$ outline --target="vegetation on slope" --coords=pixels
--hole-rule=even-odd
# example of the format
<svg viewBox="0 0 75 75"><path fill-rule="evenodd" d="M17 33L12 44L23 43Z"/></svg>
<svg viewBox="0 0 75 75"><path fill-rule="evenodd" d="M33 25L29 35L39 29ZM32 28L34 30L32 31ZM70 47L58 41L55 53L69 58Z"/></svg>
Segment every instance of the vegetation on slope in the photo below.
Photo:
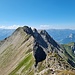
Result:
<svg viewBox="0 0 75 75"><path fill-rule="evenodd" d="M25 74L27 75L29 72L30 74L32 70L29 69L33 66L34 62L34 59L32 53L28 53L30 54L27 54L23 60L21 60L21 61L17 66L9 75L17 75L22 74L20 75Z"/></svg>
<svg viewBox="0 0 75 75"><path fill-rule="evenodd" d="M72 41L72 43L66 44L61 45L65 48L65 53L64 53L67 58L67 60L71 65L71 66L75 67L75 55L72 50L71 46L75 45L74 44Z"/></svg>

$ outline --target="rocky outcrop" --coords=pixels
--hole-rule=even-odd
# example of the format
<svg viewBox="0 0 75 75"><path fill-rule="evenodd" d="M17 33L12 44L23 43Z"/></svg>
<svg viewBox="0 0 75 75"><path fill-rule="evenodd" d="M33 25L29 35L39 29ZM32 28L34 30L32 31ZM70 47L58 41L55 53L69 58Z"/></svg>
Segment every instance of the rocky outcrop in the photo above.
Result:
<svg viewBox="0 0 75 75"><path fill-rule="evenodd" d="M35 41L38 42L42 47L47 48L48 48L48 46L46 42L41 35L35 28L33 31L33 32L35 40L33 41L37 40Z"/></svg>
<svg viewBox="0 0 75 75"><path fill-rule="evenodd" d="M46 59L46 54L43 49L39 44L40 43L36 42L35 41L33 49L33 53L35 58L35 68L37 66L38 62L40 62Z"/></svg>
<svg viewBox="0 0 75 75"><path fill-rule="evenodd" d="M60 48L59 44L56 43L58 42L55 42L51 36L45 31L47 30L41 30L40 33L40 35L42 35L44 39L45 40L54 46L54 47L59 48Z"/></svg>
<svg viewBox="0 0 75 75"><path fill-rule="evenodd" d="M75 54L75 41L73 46L71 46L71 47L74 54Z"/></svg>

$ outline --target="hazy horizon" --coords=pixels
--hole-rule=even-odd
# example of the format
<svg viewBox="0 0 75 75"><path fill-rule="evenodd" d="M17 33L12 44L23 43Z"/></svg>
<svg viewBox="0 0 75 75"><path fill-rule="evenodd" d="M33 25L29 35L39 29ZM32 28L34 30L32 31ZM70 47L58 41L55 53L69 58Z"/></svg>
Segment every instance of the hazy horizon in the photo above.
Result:
<svg viewBox="0 0 75 75"><path fill-rule="evenodd" d="M59 27L55 28L51 28L43 27L44 26L37 28L38 27L33 27L26 25L21 26L19 25L14 25L10 26L0 26L0 29L17 29L19 27L27 26L32 28L32 29L36 28L37 29L43 29L47 30L51 29L62 30L67 29L71 30L75 30L74 28L61 28L63 27L57 28Z"/></svg>

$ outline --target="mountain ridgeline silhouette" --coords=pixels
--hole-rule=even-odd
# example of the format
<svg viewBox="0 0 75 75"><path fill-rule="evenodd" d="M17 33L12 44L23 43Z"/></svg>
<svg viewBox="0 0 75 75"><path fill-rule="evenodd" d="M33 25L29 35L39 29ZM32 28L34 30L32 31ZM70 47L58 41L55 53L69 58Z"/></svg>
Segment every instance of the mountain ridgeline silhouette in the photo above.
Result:
<svg viewBox="0 0 75 75"><path fill-rule="evenodd" d="M69 74L74 75L74 73L75 71L73 66L71 66L71 59L69 63L68 58L70 58L65 55L65 49L59 44L44 30L38 30L34 28L35 29L31 29L31 27L25 26L24 27L20 27L15 30L12 35L8 37L2 41L0 43L0 74L3 75L61 75L65 73L67 75Z"/></svg>

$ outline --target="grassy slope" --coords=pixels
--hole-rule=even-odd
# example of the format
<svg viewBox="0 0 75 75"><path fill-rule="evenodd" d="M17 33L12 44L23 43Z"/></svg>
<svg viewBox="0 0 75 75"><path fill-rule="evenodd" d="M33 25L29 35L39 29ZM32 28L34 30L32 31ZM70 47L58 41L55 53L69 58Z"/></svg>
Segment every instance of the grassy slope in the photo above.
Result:
<svg viewBox="0 0 75 75"><path fill-rule="evenodd" d="M27 54L30 53L31 53L32 49L33 36L32 38L29 34L28 36L22 29L18 32L17 31L19 30L14 31L16 32L14 33L13 34L10 38L9 36L9 40L8 38L5 43L4 43L0 49L2 50L1 54L0 55L0 74L3 75L9 75L7 74L11 73L11 75L14 75L15 73L15 75L19 73L17 72L20 72L23 68L24 70L22 71L24 74L25 68L26 69L29 69L29 65L31 68L34 62L34 58L33 60L32 54ZM26 61L26 64L27 62L26 66L24 66ZM10 42L11 40L11 44ZM27 55L29 56L26 56Z"/></svg>
<svg viewBox="0 0 75 75"><path fill-rule="evenodd" d="M65 54L67 58L67 61L70 60L74 63L75 63L75 55L72 51L71 46L75 45L74 44L73 42L71 43L62 45L65 49ZM75 65L74 66L75 68Z"/></svg>
<svg viewBox="0 0 75 75"><path fill-rule="evenodd" d="M21 60L17 66L9 75L16 75L23 74L24 75L24 74L28 75L28 74L31 75L33 73L33 72L32 68L31 70L29 69L33 66L34 62L34 59L32 53L31 53L27 54L27 55L22 61ZM30 71L29 72L29 70L30 70ZM31 72L32 70L32 73ZM30 74L30 73L31 73L31 74Z"/></svg>

